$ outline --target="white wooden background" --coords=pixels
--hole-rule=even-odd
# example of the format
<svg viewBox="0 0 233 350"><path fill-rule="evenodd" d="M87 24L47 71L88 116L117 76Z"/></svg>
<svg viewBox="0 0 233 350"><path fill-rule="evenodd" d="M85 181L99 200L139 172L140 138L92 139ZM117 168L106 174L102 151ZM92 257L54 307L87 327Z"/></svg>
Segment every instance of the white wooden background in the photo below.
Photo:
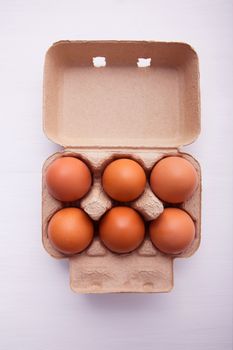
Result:
<svg viewBox="0 0 233 350"><path fill-rule="evenodd" d="M233 112L233 2L226 0L175 0L142 1L136 0L81 1L69 0L64 1L54 0L0 0L0 88L1 152L0 195L0 348L4 350L44 350L101 349L214 350L227 350L232 348L231 328L232 324L232 258L233 214L232 195L233 159L232 154ZM201 161L203 176L203 208L202 243L198 252L191 259L175 261L175 288L170 294L150 295L100 295L88 296L76 295L70 291L67 261L53 260L42 248L40 220L41 210L41 168L43 161L59 147L47 141L42 131L41 115L42 103L42 71L45 51L51 43L61 39L140 39L188 41L199 52L201 76L202 117L202 133L194 145L184 148Z"/></svg>

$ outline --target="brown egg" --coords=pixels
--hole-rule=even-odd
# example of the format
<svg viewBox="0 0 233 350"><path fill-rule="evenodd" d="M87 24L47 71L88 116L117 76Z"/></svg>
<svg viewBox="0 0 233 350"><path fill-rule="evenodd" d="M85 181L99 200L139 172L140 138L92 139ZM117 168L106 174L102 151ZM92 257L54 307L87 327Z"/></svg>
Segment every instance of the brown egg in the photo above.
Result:
<svg viewBox="0 0 233 350"><path fill-rule="evenodd" d="M100 221L99 230L100 237L103 242L108 249L114 252L119 253L128 253L136 249L142 242L144 238L145 232L145 227L144 222L140 215L133 209L128 207L114 207L107 212Z"/></svg>
<svg viewBox="0 0 233 350"><path fill-rule="evenodd" d="M52 244L55 248L63 253L68 254L72 254L79 253L88 247L91 242L93 238L94 230L93 224L91 220L87 214L82 210L78 208L65 208L60 210L54 214L49 222L48 227L48 237Z"/></svg>
<svg viewBox="0 0 233 350"><path fill-rule="evenodd" d="M61 201L74 201L79 199L83 197L89 190L91 186L92 179L90 171L86 164L82 161L74 157L60 157L55 160L49 165L47 169L45 178L48 190L53 197Z"/></svg>
<svg viewBox="0 0 233 350"><path fill-rule="evenodd" d="M177 254L183 251L190 245L193 240L195 236L195 226L193 221L191 217L184 211L180 209L176 208L166 208L163 212L157 219L152 221L149 228L150 237L154 245L160 250L165 253L170 254Z"/></svg>
<svg viewBox="0 0 233 350"><path fill-rule="evenodd" d="M130 159L123 158L114 161L109 164L105 169L103 174L102 181L103 187L106 193L113 199L119 201L125 202L134 200L142 194L145 188L146 182L146 176L144 171L142 167L135 161Z"/></svg>
<svg viewBox="0 0 233 350"><path fill-rule="evenodd" d="M190 162L185 159L181 157L174 156L170 156L162 159L155 165L151 173L150 180L150 185L154 193L162 200L166 202L173 203L180 203L190 198L196 189L198 184L198 176L196 171L194 167Z"/></svg>

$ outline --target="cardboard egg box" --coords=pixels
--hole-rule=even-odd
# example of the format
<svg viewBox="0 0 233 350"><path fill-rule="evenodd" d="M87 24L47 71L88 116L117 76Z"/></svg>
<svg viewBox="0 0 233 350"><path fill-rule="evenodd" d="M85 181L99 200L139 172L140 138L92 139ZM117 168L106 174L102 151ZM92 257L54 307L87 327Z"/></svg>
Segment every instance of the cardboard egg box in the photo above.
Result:
<svg viewBox="0 0 233 350"><path fill-rule="evenodd" d="M136 41L61 41L53 45L46 54L44 72L44 96L43 113L44 131L51 140L63 146L64 150L49 157L43 167L42 233L44 247L52 257L69 259L71 288L76 292L89 293L131 292L168 292L173 286L173 260L178 257L188 257L196 251L200 243L201 207L201 175L199 163L190 155L181 152L180 147L194 141L200 132L200 109L198 56L189 45L182 43ZM116 254L109 251L101 242L98 235L98 221L112 206L127 205L137 210L147 223L160 215L165 206L175 206L162 202L152 193L148 182L144 193L137 200L127 203L119 203L112 200L104 193L101 183L101 176L105 167L114 159L127 157L136 160L144 168L148 179L151 170L158 160L168 155L179 155L190 161L196 169L199 177L199 184L193 196L188 200L176 206L186 210L194 220L196 231L195 239L183 253L173 256L162 253L153 246L147 233L144 241L138 249L128 254ZM68 257L54 249L47 236L47 226L52 215L58 210L68 206L76 206L81 208L94 220L96 229L94 240L84 252ZM83 160L90 168L93 178L92 188L86 196L77 202L62 203L53 198L48 192L44 180L46 169L53 160L62 156L73 156Z"/></svg>

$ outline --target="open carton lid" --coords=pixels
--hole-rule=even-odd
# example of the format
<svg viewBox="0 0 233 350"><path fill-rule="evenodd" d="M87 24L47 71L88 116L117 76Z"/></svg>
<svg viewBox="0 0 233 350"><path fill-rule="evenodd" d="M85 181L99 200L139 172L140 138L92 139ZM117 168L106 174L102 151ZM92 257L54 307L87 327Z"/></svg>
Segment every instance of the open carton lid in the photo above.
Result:
<svg viewBox="0 0 233 350"><path fill-rule="evenodd" d="M51 140L65 147L94 148L108 147L125 148L172 148L191 143L196 139L200 131L200 109L198 57L194 50L188 45L183 43L138 41L61 41L51 46L46 54L44 72L44 96L43 113L44 131Z"/></svg>

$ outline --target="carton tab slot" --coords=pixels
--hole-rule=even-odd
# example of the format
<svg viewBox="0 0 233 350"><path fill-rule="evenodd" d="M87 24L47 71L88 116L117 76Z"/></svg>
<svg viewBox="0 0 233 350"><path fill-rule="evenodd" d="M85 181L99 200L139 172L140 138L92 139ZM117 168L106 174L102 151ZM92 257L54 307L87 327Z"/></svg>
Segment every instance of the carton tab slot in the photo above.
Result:
<svg viewBox="0 0 233 350"><path fill-rule="evenodd" d="M143 68L150 67L151 65L151 58L138 58L137 64L138 68Z"/></svg>
<svg viewBox="0 0 233 350"><path fill-rule="evenodd" d="M105 67L106 65L106 58L101 56L97 56L99 57L93 57L93 63L94 67L98 68Z"/></svg>

